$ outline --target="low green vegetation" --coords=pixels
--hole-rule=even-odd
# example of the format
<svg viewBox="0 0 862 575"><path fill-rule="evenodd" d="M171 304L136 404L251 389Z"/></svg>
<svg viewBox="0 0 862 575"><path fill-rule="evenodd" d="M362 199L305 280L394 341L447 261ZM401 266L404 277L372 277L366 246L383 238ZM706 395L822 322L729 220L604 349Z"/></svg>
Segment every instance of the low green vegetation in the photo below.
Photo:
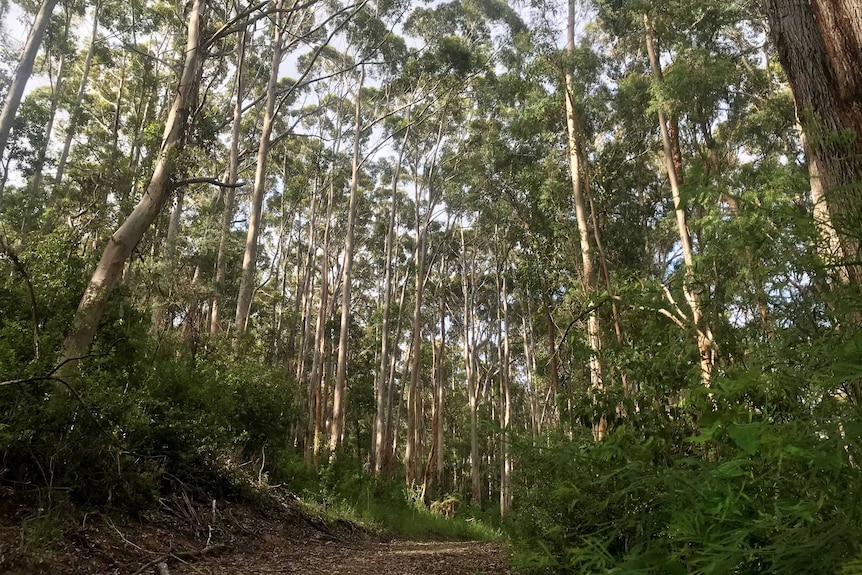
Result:
<svg viewBox="0 0 862 575"><path fill-rule="evenodd" d="M702 574L748 573L793 574L862 573L862 478L857 461L862 447L862 413L835 390L855 390L862 378L859 328L849 325L842 336L823 331L817 339L794 329L781 330L746 367L717 377L709 389L690 387L664 390L674 399L665 408L647 401L647 396L637 394L624 403L627 415L601 444L573 426L574 437L550 435L537 444L520 444L515 511L506 523L508 532L519 547L515 562L527 573Z"/></svg>
<svg viewBox="0 0 862 575"><path fill-rule="evenodd" d="M461 507L456 496L440 499L447 504L445 509L433 504L429 507L423 502L421 490L409 488L401 480L377 480L350 464L338 463L323 470L320 482L312 489L304 492L310 509L332 519L344 519L355 522L372 531L417 540L429 539L444 540L498 540L502 538L498 517L467 507Z"/></svg>

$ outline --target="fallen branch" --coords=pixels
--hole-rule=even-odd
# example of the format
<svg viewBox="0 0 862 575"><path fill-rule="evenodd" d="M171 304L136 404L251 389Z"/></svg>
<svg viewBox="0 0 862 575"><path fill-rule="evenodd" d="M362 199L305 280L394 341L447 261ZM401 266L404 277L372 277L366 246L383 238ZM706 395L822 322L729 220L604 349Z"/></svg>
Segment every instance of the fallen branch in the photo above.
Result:
<svg viewBox="0 0 862 575"><path fill-rule="evenodd" d="M223 544L218 544L205 547L203 549L183 552L164 554L152 560L145 564L131 575L139 575L148 569L160 563L164 563L169 559L173 558L179 560L201 557L219 551L227 549L227 546Z"/></svg>

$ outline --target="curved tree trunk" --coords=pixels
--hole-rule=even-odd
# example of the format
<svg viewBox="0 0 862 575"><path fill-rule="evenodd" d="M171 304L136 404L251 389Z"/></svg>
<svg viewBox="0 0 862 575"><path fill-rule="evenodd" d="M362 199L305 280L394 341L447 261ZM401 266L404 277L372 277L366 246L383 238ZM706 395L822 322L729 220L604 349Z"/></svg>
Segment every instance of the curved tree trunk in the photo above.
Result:
<svg viewBox="0 0 862 575"><path fill-rule="evenodd" d="M62 360L69 366L88 352L112 291L120 278L126 261L147 230L158 215L171 194L177 154L185 145L191 103L195 101L202 71L203 54L200 48L200 35L206 20L206 0L194 0L189 16L185 63L175 98L167 119L161 146L148 187L136 207L110 238L79 305L70 330L63 343Z"/></svg>

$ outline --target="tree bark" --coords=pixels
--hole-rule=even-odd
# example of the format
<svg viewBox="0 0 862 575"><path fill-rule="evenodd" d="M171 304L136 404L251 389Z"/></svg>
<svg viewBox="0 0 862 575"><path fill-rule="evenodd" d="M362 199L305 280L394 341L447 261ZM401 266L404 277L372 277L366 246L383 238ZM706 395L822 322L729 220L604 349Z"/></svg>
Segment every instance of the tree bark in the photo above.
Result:
<svg viewBox="0 0 862 575"><path fill-rule="evenodd" d="M767 11L772 37L792 90L800 122L807 138L807 153L813 184L816 180L822 192L822 204L828 212L828 220L834 228L840 247L839 259L843 259L843 269L836 275L841 280L858 284L862 278L862 268L858 228L862 215L862 0L767 0ZM826 213L821 213L821 220L826 221Z"/></svg>
<svg viewBox="0 0 862 575"><path fill-rule="evenodd" d="M440 333L440 337L436 338L432 345L432 379L433 385L431 411L431 442L423 479L423 500L428 505L441 491L444 466L444 418L445 384L444 378L445 360L445 288L441 285L438 289L438 306ZM441 260L441 279L443 276L443 265Z"/></svg>
<svg viewBox="0 0 862 575"><path fill-rule="evenodd" d="M436 485L438 489L442 489L442 485L445 466L445 404L446 384L445 380L446 352L446 326L447 288L440 286L439 306L440 336L435 375L436 393L436 413L437 417L433 427L436 447ZM441 259L441 266L440 278L444 277L444 266Z"/></svg>
<svg viewBox="0 0 862 575"><path fill-rule="evenodd" d="M387 415L385 428L386 432L386 451L384 455L384 469L394 458L397 451L398 427L400 423L400 414L401 403L400 399L397 406L398 410L397 416L393 417L393 411L395 407L395 398L401 396L396 391L395 379L397 362L400 348L396 346L390 355L389 372L387 387ZM398 303L398 313L395 328L394 341L399 341L401 333L404 314L404 305L410 275L408 271L405 275L401 288Z"/></svg>
<svg viewBox="0 0 862 575"><path fill-rule="evenodd" d="M509 299L507 280L503 272L502 274L498 263L498 291L500 295L500 304L498 304L498 318L500 350L500 410L499 417L501 429L500 452L500 511L502 517L510 511L512 501L511 482L512 460L509 447L509 438L512 407L511 400L510 363L509 320ZM504 267L507 262L503 261Z"/></svg>
<svg viewBox="0 0 862 575"><path fill-rule="evenodd" d="M319 311L316 321L314 345L311 370L308 382L308 395L309 449L307 453L307 459L313 462L314 468L318 467L321 443L323 404L322 385L324 356L327 350L326 323L328 317L330 296L329 289L329 262L330 234L334 195L333 184L330 182L327 204L322 253L320 257L320 267L321 271L319 305Z"/></svg>
<svg viewBox="0 0 862 575"><path fill-rule="evenodd" d="M547 328L547 333L548 372L549 386L548 394L549 400L546 402L545 409L546 411L549 403L555 411L557 407L560 383L559 378L559 367L560 359L557 351L556 338L557 327L552 314L552 301L549 295L545 292L544 299L545 316Z"/></svg>
<svg viewBox="0 0 862 575"><path fill-rule="evenodd" d="M418 210L420 205L420 185L417 177L416 182L415 206L417 211L415 221L415 251L414 260L416 264L412 334L410 380L407 403L407 438L405 446L405 458L406 480L409 486L420 482L421 450L421 434L422 420L420 379L422 344L422 315L421 311L424 291L425 261L425 234L420 222Z"/></svg>
<svg viewBox="0 0 862 575"><path fill-rule="evenodd" d="M302 328L300 336L299 349L296 364L296 382L305 382L309 346L312 339L311 335L311 321L313 306L313 291L315 287L315 273L314 258L317 247L315 243L318 223L318 204L320 203L319 176L316 172L313 181L307 241L302 282L301 286L302 310L301 324Z"/></svg>
<svg viewBox="0 0 862 575"><path fill-rule="evenodd" d="M185 62L175 98L167 119L160 149L149 184L141 200L109 240L79 305L70 330L63 343L62 360L69 366L87 353L91 344L111 293L121 276L125 262L161 210L171 194L176 161L185 144L191 102L195 101L202 71L203 56L200 46L200 36L206 20L206 0L194 0L189 16L188 33L185 51Z"/></svg>
<svg viewBox="0 0 862 575"><path fill-rule="evenodd" d="M414 175L415 189L415 255L414 260L416 265L414 306L412 336L411 375L408 397L407 439L405 454L406 479L408 484L421 484L424 480L419 476L423 473L422 458L424 427L420 370L421 370L422 336L422 308L426 276L425 268L428 230L436 203L434 188L434 180L437 163L437 157L444 134L444 116L441 116L431 157L424 174L425 184L421 185L419 175ZM424 217L420 219L419 210L421 203L421 196L420 192L423 188L427 190L428 202Z"/></svg>

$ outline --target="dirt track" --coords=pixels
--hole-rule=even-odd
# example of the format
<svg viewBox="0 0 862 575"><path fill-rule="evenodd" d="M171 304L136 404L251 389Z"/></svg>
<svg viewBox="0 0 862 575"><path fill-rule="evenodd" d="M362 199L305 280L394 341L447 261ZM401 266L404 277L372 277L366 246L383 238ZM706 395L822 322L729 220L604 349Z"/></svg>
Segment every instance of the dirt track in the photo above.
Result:
<svg viewBox="0 0 862 575"><path fill-rule="evenodd" d="M187 498L175 496L162 502L158 509L139 519L82 512L51 521L53 539L44 544L33 537L33 509L24 506L0 508L0 572L4 575L164 575L166 566L168 575L269 575L273 574L370 575L484 575L510 573L504 548L500 543L385 540L348 521L327 522L305 511L297 499L289 494L273 491L256 507L226 502L194 503Z"/></svg>
<svg viewBox="0 0 862 575"><path fill-rule="evenodd" d="M280 574L362 575L366 574L401 575L464 575L509 573L504 553L498 544L475 542L418 542L406 541L376 542L370 541L355 545L348 545L335 541L290 542L276 537L265 537L260 548L245 552L234 552L202 559L186 565L176 561L171 562L170 572L178 574L208 573L213 575Z"/></svg>

